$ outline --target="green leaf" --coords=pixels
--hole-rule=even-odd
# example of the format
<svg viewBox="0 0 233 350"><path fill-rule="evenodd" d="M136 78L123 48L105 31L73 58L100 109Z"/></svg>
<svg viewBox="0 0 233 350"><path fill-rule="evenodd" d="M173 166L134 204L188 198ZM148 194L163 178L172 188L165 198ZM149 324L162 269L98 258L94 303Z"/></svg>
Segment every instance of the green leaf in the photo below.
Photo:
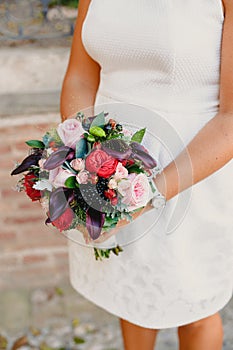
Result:
<svg viewBox="0 0 233 350"><path fill-rule="evenodd" d="M69 176L71 177L67 178L64 185L65 185L65 187L73 189L77 187L78 187L78 182L77 184L76 177L74 176Z"/></svg>
<svg viewBox="0 0 233 350"><path fill-rule="evenodd" d="M85 340L82 338L78 337L74 337L73 340L75 344L81 344L85 343Z"/></svg>
<svg viewBox="0 0 233 350"><path fill-rule="evenodd" d="M113 228L115 227L118 221L118 218L116 217L113 218L109 216L106 216L105 219L103 227L104 228L106 229Z"/></svg>
<svg viewBox="0 0 233 350"><path fill-rule="evenodd" d="M84 158L85 154L86 156L87 150L87 142L85 138L82 138L77 142L76 147L76 158Z"/></svg>
<svg viewBox="0 0 233 350"><path fill-rule="evenodd" d="M25 142L28 146L35 148L43 149L45 148L45 144L41 141L37 140L29 140Z"/></svg>
<svg viewBox="0 0 233 350"><path fill-rule="evenodd" d="M91 126L89 130L90 134L91 134L98 137L106 137L106 133L105 132L101 127L97 126Z"/></svg>
<svg viewBox="0 0 233 350"><path fill-rule="evenodd" d="M90 126L90 128L94 126L103 127L104 127L105 123L104 111L103 111L97 115L92 122Z"/></svg>
<svg viewBox="0 0 233 350"><path fill-rule="evenodd" d="M138 166L139 165L134 164L128 167L127 168L129 173L135 173L137 174L145 172Z"/></svg>
<svg viewBox="0 0 233 350"><path fill-rule="evenodd" d="M144 129L141 129L133 134L132 139L131 137L131 141L135 141L136 142L141 143L145 133L146 129L147 128L142 128Z"/></svg>

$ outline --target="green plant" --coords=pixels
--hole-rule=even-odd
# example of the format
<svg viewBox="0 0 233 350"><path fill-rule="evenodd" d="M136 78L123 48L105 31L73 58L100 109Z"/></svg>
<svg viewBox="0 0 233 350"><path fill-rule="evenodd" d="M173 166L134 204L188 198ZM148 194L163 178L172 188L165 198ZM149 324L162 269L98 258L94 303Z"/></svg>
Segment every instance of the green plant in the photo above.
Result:
<svg viewBox="0 0 233 350"><path fill-rule="evenodd" d="M78 7L78 4L79 0L51 0L49 4L50 8L51 7L58 5L67 6L67 7L76 8Z"/></svg>

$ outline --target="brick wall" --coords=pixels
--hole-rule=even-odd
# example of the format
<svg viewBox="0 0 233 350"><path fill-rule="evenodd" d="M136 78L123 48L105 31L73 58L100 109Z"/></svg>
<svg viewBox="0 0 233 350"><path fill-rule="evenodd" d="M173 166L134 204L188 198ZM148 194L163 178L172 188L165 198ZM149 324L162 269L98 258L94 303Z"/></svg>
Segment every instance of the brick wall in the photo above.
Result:
<svg viewBox="0 0 233 350"><path fill-rule="evenodd" d="M60 117L51 114L51 115L21 117L12 117L1 119L0 138L1 142L0 161L0 219L1 223L0 236L0 289L27 285L37 286L60 283L64 280L68 279L68 269L67 242L65 237L52 227L48 227L44 224L45 216L39 203L33 202L27 197L25 193L19 193L14 190L18 177L17 176L11 177L10 172L14 167L16 161L21 161L26 156L28 148L24 141L30 139L40 139L43 134L43 130L48 128L49 123L58 122Z"/></svg>

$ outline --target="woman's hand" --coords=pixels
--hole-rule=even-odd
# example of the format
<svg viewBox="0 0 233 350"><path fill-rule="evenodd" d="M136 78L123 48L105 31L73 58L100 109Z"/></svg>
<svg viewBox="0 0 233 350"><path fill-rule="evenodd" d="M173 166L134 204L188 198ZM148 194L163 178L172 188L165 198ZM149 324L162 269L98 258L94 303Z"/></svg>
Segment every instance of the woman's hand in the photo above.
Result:
<svg viewBox="0 0 233 350"><path fill-rule="evenodd" d="M108 231L106 231L102 232L99 238L92 242L97 243L101 243L105 241L115 234L121 229L130 223L133 222L125 219L123 219L119 221L118 222L114 228ZM133 221L136 220L136 219L144 213L152 209L153 207L149 201L148 204L144 207L137 211L132 214Z"/></svg>

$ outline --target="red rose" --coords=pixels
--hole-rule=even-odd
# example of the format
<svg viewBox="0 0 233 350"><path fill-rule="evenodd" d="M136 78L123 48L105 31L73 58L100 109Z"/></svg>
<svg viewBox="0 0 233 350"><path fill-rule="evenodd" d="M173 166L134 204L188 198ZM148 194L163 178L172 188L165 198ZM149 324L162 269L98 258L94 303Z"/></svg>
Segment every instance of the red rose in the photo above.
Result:
<svg viewBox="0 0 233 350"><path fill-rule="evenodd" d="M37 190L33 188L34 183L35 185L36 180L38 180L37 176L35 176L35 174L31 172L31 173L26 174L24 177L24 185L26 194L30 197L32 201L36 201L41 199L41 194L40 190Z"/></svg>
<svg viewBox="0 0 233 350"><path fill-rule="evenodd" d="M115 198L110 199L111 204L114 206L118 203L118 197L113 197Z"/></svg>
<svg viewBox="0 0 233 350"><path fill-rule="evenodd" d="M93 148L98 149L102 148L101 147L101 143L99 142L95 142L94 141Z"/></svg>
<svg viewBox="0 0 233 350"><path fill-rule="evenodd" d="M62 215L58 218L56 220L52 221L52 225L59 229L60 233L61 232L65 230L69 229L70 226L73 220L75 215L73 211L69 206Z"/></svg>
<svg viewBox="0 0 233 350"><path fill-rule="evenodd" d="M105 152L99 149L92 151L87 157L85 162L86 170L87 170L92 173L92 172L97 173L102 164L109 158L109 155Z"/></svg>
<svg viewBox="0 0 233 350"><path fill-rule="evenodd" d="M114 158L110 157L108 157L110 158L103 163L102 164L97 173L98 176L105 178L107 178L113 174L116 170L117 164L118 164L118 160Z"/></svg>
<svg viewBox="0 0 233 350"><path fill-rule="evenodd" d="M105 190L104 193L105 197L109 199L111 199L115 197L116 197L116 191L112 189L107 189L109 190Z"/></svg>
<svg viewBox="0 0 233 350"><path fill-rule="evenodd" d="M127 159L123 159L121 162L124 167L127 165L128 160Z"/></svg>
<svg viewBox="0 0 233 350"><path fill-rule="evenodd" d="M134 160L130 159L123 159L121 162L124 167L133 165L135 163Z"/></svg>
<svg viewBox="0 0 233 350"><path fill-rule="evenodd" d="M129 166L133 165L135 162L134 160L130 159L128 159L127 164Z"/></svg>

